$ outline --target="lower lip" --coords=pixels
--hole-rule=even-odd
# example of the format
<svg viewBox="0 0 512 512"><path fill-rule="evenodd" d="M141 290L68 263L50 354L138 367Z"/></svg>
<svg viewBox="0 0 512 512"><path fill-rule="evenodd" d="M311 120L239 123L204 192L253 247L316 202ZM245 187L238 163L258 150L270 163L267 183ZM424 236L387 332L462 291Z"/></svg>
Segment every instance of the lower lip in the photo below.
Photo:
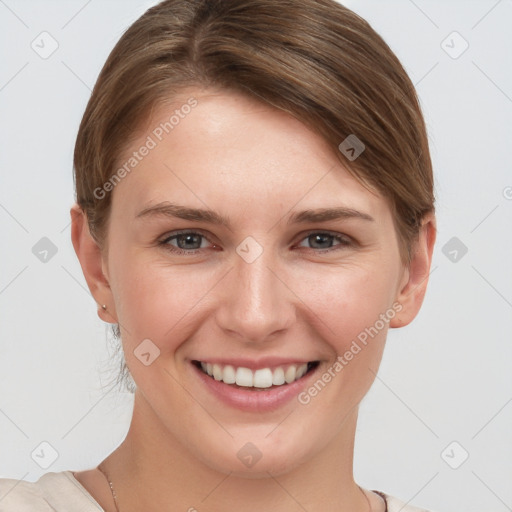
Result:
<svg viewBox="0 0 512 512"><path fill-rule="evenodd" d="M255 390L255 388L238 388L216 380L203 372L195 364L191 363L191 365L200 379L213 394L224 403L230 406L241 410L253 412L267 412L276 410L294 398L306 387L306 383L318 369L318 366L293 383L271 388L267 390Z"/></svg>

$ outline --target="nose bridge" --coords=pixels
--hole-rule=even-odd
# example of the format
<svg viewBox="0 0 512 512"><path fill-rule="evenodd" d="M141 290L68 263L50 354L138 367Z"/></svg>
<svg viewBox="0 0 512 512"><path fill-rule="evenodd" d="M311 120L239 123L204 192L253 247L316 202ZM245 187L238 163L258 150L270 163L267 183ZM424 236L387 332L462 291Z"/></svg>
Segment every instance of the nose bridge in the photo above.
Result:
<svg viewBox="0 0 512 512"><path fill-rule="evenodd" d="M240 250L245 249L242 242L234 258L234 269L229 274L229 280L226 284L225 300L218 314L219 325L224 329L238 334L241 339L247 341L263 341L275 332L283 330L293 324L294 312L289 293L283 283L276 276L277 261L269 249L263 251L254 259L245 257L246 253ZM249 246L249 252L255 248Z"/></svg>

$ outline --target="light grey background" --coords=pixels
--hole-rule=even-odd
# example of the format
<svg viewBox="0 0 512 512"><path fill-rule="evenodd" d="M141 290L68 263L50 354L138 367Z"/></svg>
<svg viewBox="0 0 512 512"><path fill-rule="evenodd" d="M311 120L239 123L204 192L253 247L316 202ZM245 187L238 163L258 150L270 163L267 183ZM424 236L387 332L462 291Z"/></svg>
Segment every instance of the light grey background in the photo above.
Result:
<svg viewBox="0 0 512 512"><path fill-rule="evenodd" d="M422 312L411 326L391 331L381 369L373 388L362 404L356 442L355 475L361 486L384 491L438 512L462 510L469 512L512 510L512 345L511 341L512 313L512 1L353 0L344 3L368 20L398 55L418 89L428 128L435 173L439 232L429 288ZM123 31L154 2L141 0L43 1L0 0L0 137L2 141L0 203L1 258L0 287L1 334L0 349L0 476L35 481L45 472L92 468L118 445L126 434L131 416L132 394L101 390L115 375L104 324L96 317L96 305L89 295L70 242L69 209L73 201L72 153L79 122L101 66ZM36 244L46 236L58 249L55 255L41 253ZM43 59L30 45L49 52L53 41L42 33L46 30L59 45L52 55Z"/></svg>

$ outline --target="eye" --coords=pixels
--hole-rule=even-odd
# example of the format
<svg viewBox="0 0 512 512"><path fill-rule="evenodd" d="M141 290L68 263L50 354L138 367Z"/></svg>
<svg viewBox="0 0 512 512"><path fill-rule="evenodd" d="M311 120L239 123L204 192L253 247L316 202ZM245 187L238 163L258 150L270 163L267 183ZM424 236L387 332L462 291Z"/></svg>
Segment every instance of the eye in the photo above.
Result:
<svg viewBox="0 0 512 512"><path fill-rule="evenodd" d="M174 253L184 255L192 255L204 249L210 248L215 249L219 247L210 242L206 236L200 232L183 230L166 235L158 244L163 246L168 250ZM326 252L345 248L354 245L353 240L349 237L340 233L322 232L311 232L297 245L300 247L305 247L318 252Z"/></svg>
<svg viewBox="0 0 512 512"><path fill-rule="evenodd" d="M304 243L309 244L309 248L324 251L341 248L353 245L352 240L347 236L339 233L323 232L312 232L307 235L299 245L299 246L304 247Z"/></svg>
<svg viewBox="0 0 512 512"><path fill-rule="evenodd" d="M183 254L193 254L202 249L207 248L210 243L207 239L206 236L198 232L190 231L183 231L179 232L176 232L167 236L158 243L163 246L164 246L172 252ZM212 248L216 246L212 244Z"/></svg>

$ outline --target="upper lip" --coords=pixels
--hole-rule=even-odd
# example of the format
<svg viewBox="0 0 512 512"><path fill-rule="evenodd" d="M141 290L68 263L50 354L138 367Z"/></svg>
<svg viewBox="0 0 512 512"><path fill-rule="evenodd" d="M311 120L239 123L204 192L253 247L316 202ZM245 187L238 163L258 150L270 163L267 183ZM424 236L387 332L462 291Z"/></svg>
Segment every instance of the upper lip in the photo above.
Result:
<svg viewBox="0 0 512 512"><path fill-rule="evenodd" d="M256 359L236 358L224 358L214 357L210 358L206 357L207 358L199 358L193 360L205 363L218 364L222 366L230 365L234 367L242 367L254 370L265 368L274 368L282 366L283 367L294 365L299 366L311 362L318 361L318 359L306 359L274 357L268 357L255 360Z"/></svg>

